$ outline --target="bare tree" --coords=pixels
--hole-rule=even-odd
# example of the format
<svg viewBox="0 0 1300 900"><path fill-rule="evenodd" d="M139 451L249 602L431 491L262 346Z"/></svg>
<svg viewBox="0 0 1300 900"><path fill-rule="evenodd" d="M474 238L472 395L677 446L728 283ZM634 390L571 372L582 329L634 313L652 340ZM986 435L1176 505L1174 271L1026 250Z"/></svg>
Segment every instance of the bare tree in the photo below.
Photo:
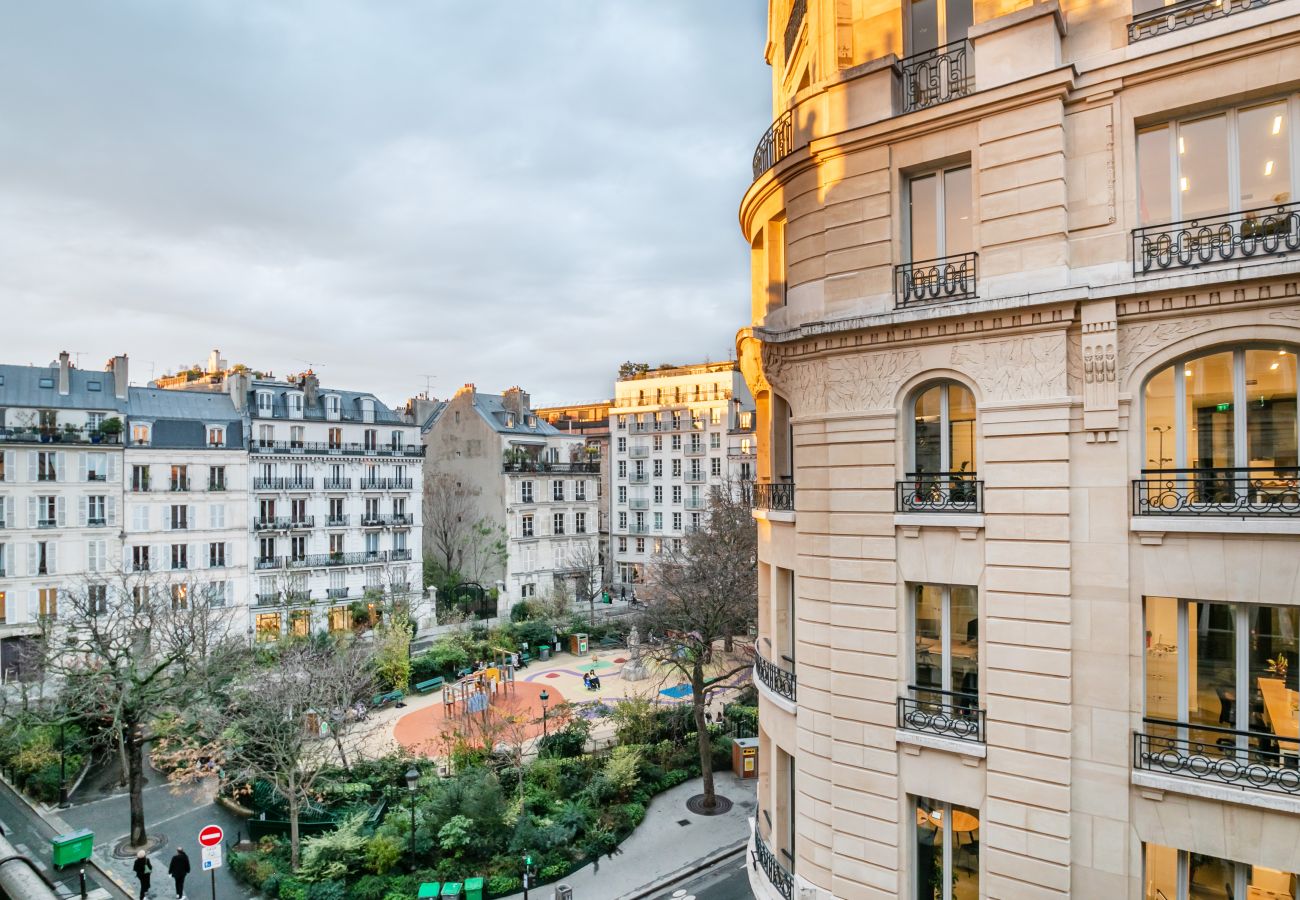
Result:
<svg viewBox="0 0 1300 900"><path fill-rule="evenodd" d="M321 712L328 716L330 737L342 767L346 770L350 769L349 751L353 743L347 734L355 719L355 711L359 704L368 705L375 689L374 671L371 664L373 652L371 646L358 641L350 635L344 635L337 644L334 653L318 657L321 665L316 677L331 695L327 705L323 706Z"/></svg>
<svg viewBox="0 0 1300 900"><path fill-rule="evenodd" d="M281 646L272 664L233 688L229 704L222 714L221 742L229 776L268 781L289 807L291 866L298 868L301 841L299 823L302 810L313 795L319 778L337 754L344 759L364 738L361 730L342 727L332 741L324 740L313 723L337 718L330 713L339 699L336 685L321 675L347 663L339 658L340 650L326 644L303 642Z"/></svg>
<svg viewBox="0 0 1300 900"><path fill-rule="evenodd" d="M574 598L579 603L587 603L589 607L589 622L594 627L595 621L595 604L597 598L607 586L603 561L597 541L585 541L571 545L565 561L564 572L572 577Z"/></svg>
<svg viewBox="0 0 1300 900"><path fill-rule="evenodd" d="M664 552L650 567L647 589L647 608L641 618L642 629L663 639L647 652L669 672L676 672L690 685L704 788L704 807L713 808L717 802L712 767L712 744L704 714L712 694L730 679L753 667L753 645L745 643L730 647L733 638L750 635L757 622L757 533L746 494L726 486L713 489L702 528L686 536L680 551Z"/></svg>
<svg viewBox="0 0 1300 900"><path fill-rule="evenodd" d="M506 537L503 529L480 516L474 492L446 472L426 481L423 504L423 531L427 563L433 568L434 580L446 585L464 581L483 582L503 570L506 562Z"/></svg>
<svg viewBox="0 0 1300 900"><path fill-rule="evenodd" d="M129 796L131 846L144 846L148 841L143 803L144 749L155 736L151 725L160 715L203 702L218 661L227 664L238 656L241 644L230 625L230 611L213 604L211 595L193 593L188 586L165 584L144 574L120 573L106 579L89 579L60 592L60 617L44 621L49 670L63 681L62 702L70 718L85 722L114 745L120 757Z"/></svg>

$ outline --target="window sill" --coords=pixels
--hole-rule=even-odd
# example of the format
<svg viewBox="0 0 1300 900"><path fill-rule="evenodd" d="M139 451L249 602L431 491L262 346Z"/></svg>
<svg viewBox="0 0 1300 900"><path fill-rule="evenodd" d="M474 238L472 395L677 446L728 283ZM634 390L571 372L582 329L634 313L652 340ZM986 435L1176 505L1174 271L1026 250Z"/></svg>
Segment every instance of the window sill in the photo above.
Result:
<svg viewBox="0 0 1300 900"><path fill-rule="evenodd" d="M1187 534L1278 535L1291 536L1300 535L1300 519L1286 518L1212 516L1152 516L1130 517L1130 531L1138 535L1143 544L1161 544L1164 534Z"/></svg>
<svg viewBox="0 0 1300 900"><path fill-rule="evenodd" d="M974 539L979 531L985 527L985 516L981 513L894 513L894 524L896 528L902 528L905 537L917 537L922 526L958 529L961 539Z"/></svg>
<svg viewBox="0 0 1300 900"><path fill-rule="evenodd" d="M752 509L751 512L754 519L762 521L786 523L791 524L796 523L796 512L789 510Z"/></svg>
<svg viewBox="0 0 1300 900"><path fill-rule="evenodd" d="M1131 770L1131 784L1141 790L1148 800L1163 801L1162 794L1167 792L1281 812L1293 815L1300 815L1300 796L1287 795L1261 791L1255 791L1193 779L1185 778L1138 770Z"/></svg>
<svg viewBox="0 0 1300 900"><path fill-rule="evenodd" d="M897 743L930 749L939 750L974 759L986 759L987 751L986 744L952 739L904 729L895 729L895 736Z"/></svg>

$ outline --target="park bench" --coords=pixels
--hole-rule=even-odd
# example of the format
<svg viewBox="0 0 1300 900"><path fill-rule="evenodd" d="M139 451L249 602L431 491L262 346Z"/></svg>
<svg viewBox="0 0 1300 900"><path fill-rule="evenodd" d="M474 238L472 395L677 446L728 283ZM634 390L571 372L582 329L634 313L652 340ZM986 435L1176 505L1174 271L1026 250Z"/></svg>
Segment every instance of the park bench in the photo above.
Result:
<svg viewBox="0 0 1300 900"><path fill-rule="evenodd" d="M532 655L527 651L521 651L518 655L521 663L525 665L533 659Z"/></svg>
<svg viewBox="0 0 1300 900"><path fill-rule="evenodd" d="M378 708L386 705L391 702L401 701L404 697L404 692L398 690L394 690L386 693L375 695L372 701L372 706Z"/></svg>
<svg viewBox="0 0 1300 900"><path fill-rule="evenodd" d="M622 646L623 641L615 637L607 635L598 641L598 646L602 649L614 649Z"/></svg>
<svg viewBox="0 0 1300 900"><path fill-rule="evenodd" d="M438 676L418 683L414 686L416 691L422 694L427 693L440 688L444 685L444 677Z"/></svg>

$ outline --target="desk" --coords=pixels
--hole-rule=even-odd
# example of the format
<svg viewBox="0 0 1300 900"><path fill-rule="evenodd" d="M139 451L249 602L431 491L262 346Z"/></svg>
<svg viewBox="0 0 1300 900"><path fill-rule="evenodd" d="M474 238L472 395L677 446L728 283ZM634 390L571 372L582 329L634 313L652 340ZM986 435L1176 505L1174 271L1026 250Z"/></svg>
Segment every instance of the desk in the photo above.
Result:
<svg viewBox="0 0 1300 900"><path fill-rule="evenodd" d="M959 835L977 831L979 827L979 821L975 816L959 810L955 810L952 817L952 828L955 834ZM928 814L922 809L918 808L916 811L917 825L928 825L940 829L944 827L942 810L936 810Z"/></svg>
<svg viewBox="0 0 1300 900"><path fill-rule="evenodd" d="M1295 757L1300 754L1300 743L1295 739L1300 738L1300 721L1292 705L1296 697L1296 692L1288 690L1283 679L1261 677L1257 679L1263 700L1266 720L1269 726L1279 738L1279 749L1282 754Z"/></svg>
<svg viewBox="0 0 1300 900"><path fill-rule="evenodd" d="M977 644L973 642L968 642L954 638L951 648L953 658L974 660L977 656L978 650ZM941 639L919 638L916 643L916 648L918 656L923 653L938 657L943 657L943 649Z"/></svg>

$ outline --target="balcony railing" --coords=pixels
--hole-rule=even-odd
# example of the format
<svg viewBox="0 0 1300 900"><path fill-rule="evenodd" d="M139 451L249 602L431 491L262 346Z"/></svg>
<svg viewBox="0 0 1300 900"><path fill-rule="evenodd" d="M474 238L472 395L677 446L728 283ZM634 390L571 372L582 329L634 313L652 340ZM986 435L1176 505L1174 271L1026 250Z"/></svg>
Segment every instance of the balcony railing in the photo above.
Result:
<svg viewBox="0 0 1300 900"><path fill-rule="evenodd" d="M323 479L322 489L328 491L335 491L350 490L352 485L352 479L348 478L342 478L338 479L330 478Z"/></svg>
<svg viewBox="0 0 1300 900"><path fill-rule="evenodd" d="M507 473L540 473L563 474L598 474L600 470L600 460L571 462L552 462L537 460L506 461L503 465L503 471Z"/></svg>
<svg viewBox="0 0 1300 900"><path fill-rule="evenodd" d="M793 671L783 668L768 660L760 654L755 653L754 673L759 681L778 695L792 702L796 701L796 677Z"/></svg>
<svg viewBox="0 0 1300 900"><path fill-rule="evenodd" d="M410 561L412 554L410 549L395 549L388 552L388 559L395 562Z"/></svg>
<svg viewBox="0 0 1300 900"><path fill-rule="evenodd" d="M191 483L189 479L181 479L179 480L172 480L169 485L169 490L172 492L187 492L191 490Z"/></svg>
<svg viewBox="0 0 1300 900"><path fill-rule="evenodd" d="M69 431L66 427L50 428L40 428L0 427L0 443L55 443L88 444L121 445L121 434L105 434L86 428L74 428Z"/></svg>
<svg viewBox="0 0 1300 900"><path fill-rule="evenodd" d="M792 152L794 139L792 111L786 111L771 124L758 143L754 152L752 162L753 179L756 180ZM616 401L616 406L633 404L624 404Z"/></svg>
<svg viewBox="0 0 1300 900"><path fill-rule="evenodd" d="M707 481L708 475L702 471L689 470L685 474L684 479L687 484L701 484Z"/></svg>
<svg viewBox="0 0 1300 900"><path fill-rule="evenodd" d="M386 551L361 551L362 552L314 554L286 559L282 557L256 560L256 569L290 568L295 569L361 565L387 562L390 554Z"/></svg>
<svg viewBox="0 0 1300 900"><path fill-rule="evenodd" d="M634 472L629 475L629 482L632 484L648 484L649 478L648 473L642 472L638 473Z"/></svg>
<svg viewBox="0 0 1300 900"><path fill-rule="evenodd" d="M349 593L349 589L346 587L331 587L327 589L327 599L344 599L348 597Z"/></svg>
<svg viewBox="0 0 1300 900"><path fill-rule="evenodd" d="M1271 0L1190 0L1181 3L1160 7L1135 15L1128 26L1128 39L1130 43L1250 9L1268 5Z"/></svg>
<svg viewBox="0 0 1300 900"><path fill-rule="evenodd" d="M1133 481L1133 515L1138 516L1300 517L1300 467L1272 467L1268 468L1232 468L1143 470L1142 477Z"/></svg>
<svg viewBox="0 0 1300 900"><path fill-rule="evenodd" d="M254 566L256 570L269 570L283 568L283 557L260 557L255 560Z"/></svg>
<svg viewBox="0 0 1300 900"><path fill-rule="evenodd" d="M644 459L649 458L650 448L645 446L631 446L628 452L630 458L635 459Z"/></svg>
<svg viewBox="0 0 1300 900"><path fill-rule="evenodd" d="M975 472L945 472L941 473L908 473L907 480L896 482L896 513L983 513L983 481L977 479Z"/></svg>
<svg viewBox="0 0 1300 900"><path fill-rule="evenodd" d="M278 605L280 602L280 593L278 592L258 593L255 596L255 605L264 607L267 606Z"/></svg>
<svg viewBox="0 0 1300 900"><path fill-rule="evenodd" d="M648 510L649 506L649 500L646 498L630 498L628 501L629 508L633 510Z"/></svg>
<svg viewBox="0 0 1300 900"><path fill-rule="evenodd" d="M360 485L361 490L411 490L413 483L411 478L396 478L362 477Z"/></svg>
<svg viewBox="0 0 1300 900"><path fill-rule="evenodd" d="M899 61L897 67L901 88L904 113L923 109L966 96L972 92L974 85L971 44L968 40L962 39L937 48L912 55Z"/></svg>
<svg viewBox="0 0 1300 900"><path fill-rule="evenodd" d="M909 685L910 696L899 696L897 703L897 727L903 730L917 732L974 743L982 743L984 739L984 711L979 706L978 697L972 694L946 691Z"/></svg>
<svg viewBox="0 0 1300 900"><path fill-rule="evenodd" d="M1300 250L1300 202L1133 229L1132 235L1133 269L1135 275L1145 275L1157 271L1196 267L1218 262L1284 255Z"/></svg>
<svg viewBox="0 0 1300 900"><path fill-rule="evenodd" d="M1300 794L1300 771L1297 767L1297 742L1280 739L1275 733L1243 731L1150 718L1143 718L1144 732L1133 733L1133 765L1135 769L1249 790L1293 795Z"/></svg>
<svg viewBox="0 0 1300 900"><path fill-rule="evenodd" d="M751 485L752 495L752 508L759 509L781 511L794 511L794 500L795 484L788 482L758 482Z"/></svg>
<svg viewBox="0 0 1300 900"><path fill-rule="evenodd" d="M683 449L683 455L687 457L701 457L707 455L707 448L702 444L688 444Z"/></svg>
<svg viewBox="0 0 1300 900"><path fill-rule="evenodd" d="M971 252L963 254L903 264L895 266L895 301L897 307L902 308L977 298L977 279L978 253Z"/></svg>
<svg viewBox="0 0 1300 900"><path fill-rule="evenodd" d="M350 516L346 515L342 515L336 516L332 515L327 517L326 523L326 527L348 527L350 520Z"/></svg>
<svg viewBox="0 0 1300 900"><path fill-rule="evenodd" d="M311 478L275 477L277 478L254 478L254 490L263 491L273 490L278 491L304 491L314 489L315 479Z"/></svg>
<svg viewBox="0 0 1300 900"><path fill-rule="evenodd" d="M291 441L275 441L255 439L251 443L252 452L270 454L275 453L306 454L394 456L415 457L424 455L424 445L404 445L397 447L390 445L381 445L368 447L360 443L346 443Z"/></svg>
<svg viewBox="0 0 1300 900"><path fill-rule="evenodd" d="M784 867L763 839L756 827L754 832L755 844L751 864L756 868L761 867L768 881L777 892L786 900L791 900L793 895L794 879L790 871Z"/></svg>
<svg viewBox="0 0 1300 900"><path fill-rule="evenodd" d="M703 497L686 497L683 502L683 505L686 510L703 510L708 508L708 500Z"/></svg>

